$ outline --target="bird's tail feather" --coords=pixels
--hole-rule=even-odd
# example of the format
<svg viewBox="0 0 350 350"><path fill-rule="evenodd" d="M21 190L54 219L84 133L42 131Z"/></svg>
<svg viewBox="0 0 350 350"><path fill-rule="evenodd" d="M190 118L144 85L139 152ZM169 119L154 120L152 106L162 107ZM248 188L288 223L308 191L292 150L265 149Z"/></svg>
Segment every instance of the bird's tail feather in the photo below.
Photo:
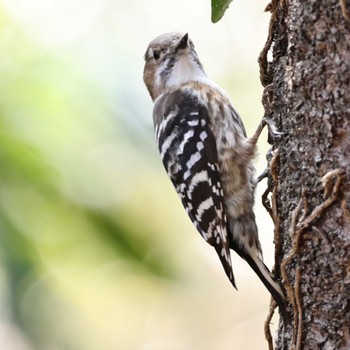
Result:
<svg viewBox="0 0 350 350"><path fill-rule="evenodd" d="M276 302L278 306L283 319L285 325L290 324L290 317L287 311L285 297L283 292L281 288L278 283L274 279L271 273L261 259L260 259L256 253L251 255L246 253L241 255L247 262L250 266L255 272L268 290Z"/></svg>
<svg viewBox="0 0 350 350"><path fill-rule="evenodd" d="M228 252L229 262L226 257L222 254L220 246L215 246L215 248L219 257L219 258L227 276L235 289L237 290L237 289L233 273L231 259L229 249Z"/></svg>

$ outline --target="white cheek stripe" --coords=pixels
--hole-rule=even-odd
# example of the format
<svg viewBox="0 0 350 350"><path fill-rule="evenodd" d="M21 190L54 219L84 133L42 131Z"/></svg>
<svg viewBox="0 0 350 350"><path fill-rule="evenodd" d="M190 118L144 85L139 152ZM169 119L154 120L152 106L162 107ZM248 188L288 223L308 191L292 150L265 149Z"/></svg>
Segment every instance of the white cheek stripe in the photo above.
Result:
<svg viewBox="0 0 350 350"><path fill-rule="evenodd" d="M166 86L169 87L180 85L189 81L198 81L205 80L206 76L202 69L198 64L193 58L192 56L187 54L188 55L182 55L178 58L173 67L170 76L166 82Z"/></svg>

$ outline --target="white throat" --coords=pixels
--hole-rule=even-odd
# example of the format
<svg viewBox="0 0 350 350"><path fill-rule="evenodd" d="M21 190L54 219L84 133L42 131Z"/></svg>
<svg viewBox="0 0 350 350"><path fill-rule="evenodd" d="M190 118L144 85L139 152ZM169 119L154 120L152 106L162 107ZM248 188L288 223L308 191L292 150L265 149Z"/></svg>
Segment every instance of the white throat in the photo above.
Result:
<svg viewBox="0 0 350 350"><path fill-rule="evenodd" d="M191 55L181 55L174 65L171 73L166 83L166 87L171 87L185 83L191 81L207 81L208 79L206 75L200 66L194 60Z"/></svg>

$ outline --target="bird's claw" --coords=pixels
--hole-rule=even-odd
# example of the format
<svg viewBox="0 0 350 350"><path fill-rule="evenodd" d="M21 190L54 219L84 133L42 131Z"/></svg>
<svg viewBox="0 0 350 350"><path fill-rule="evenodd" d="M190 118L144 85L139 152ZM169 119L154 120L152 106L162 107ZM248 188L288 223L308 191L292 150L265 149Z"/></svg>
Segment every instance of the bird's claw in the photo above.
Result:
<svg viewBox="0 0 350 350"><path fill-rule="evenodd" d="M275 124L272 120L265 117L264 116L263 120L266 126L267 125L268 127L269 135L273 138L282 136L287 134L284 132L280 132L277 128Z"/></svg>

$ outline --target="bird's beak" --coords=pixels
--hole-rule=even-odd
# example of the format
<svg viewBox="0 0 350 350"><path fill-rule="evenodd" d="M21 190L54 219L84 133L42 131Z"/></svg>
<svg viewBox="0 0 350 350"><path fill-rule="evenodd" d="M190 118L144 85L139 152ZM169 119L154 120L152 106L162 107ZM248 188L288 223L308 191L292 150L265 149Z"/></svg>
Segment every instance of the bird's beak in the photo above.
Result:
<svg viewBox="0 0 350 350"><path fill-rule="evenodd" d="M179 43L176 48L176 53L179 49L181 50L185 49L188 45L188 33L186 33L183 37L179 42Z"/></svg>

